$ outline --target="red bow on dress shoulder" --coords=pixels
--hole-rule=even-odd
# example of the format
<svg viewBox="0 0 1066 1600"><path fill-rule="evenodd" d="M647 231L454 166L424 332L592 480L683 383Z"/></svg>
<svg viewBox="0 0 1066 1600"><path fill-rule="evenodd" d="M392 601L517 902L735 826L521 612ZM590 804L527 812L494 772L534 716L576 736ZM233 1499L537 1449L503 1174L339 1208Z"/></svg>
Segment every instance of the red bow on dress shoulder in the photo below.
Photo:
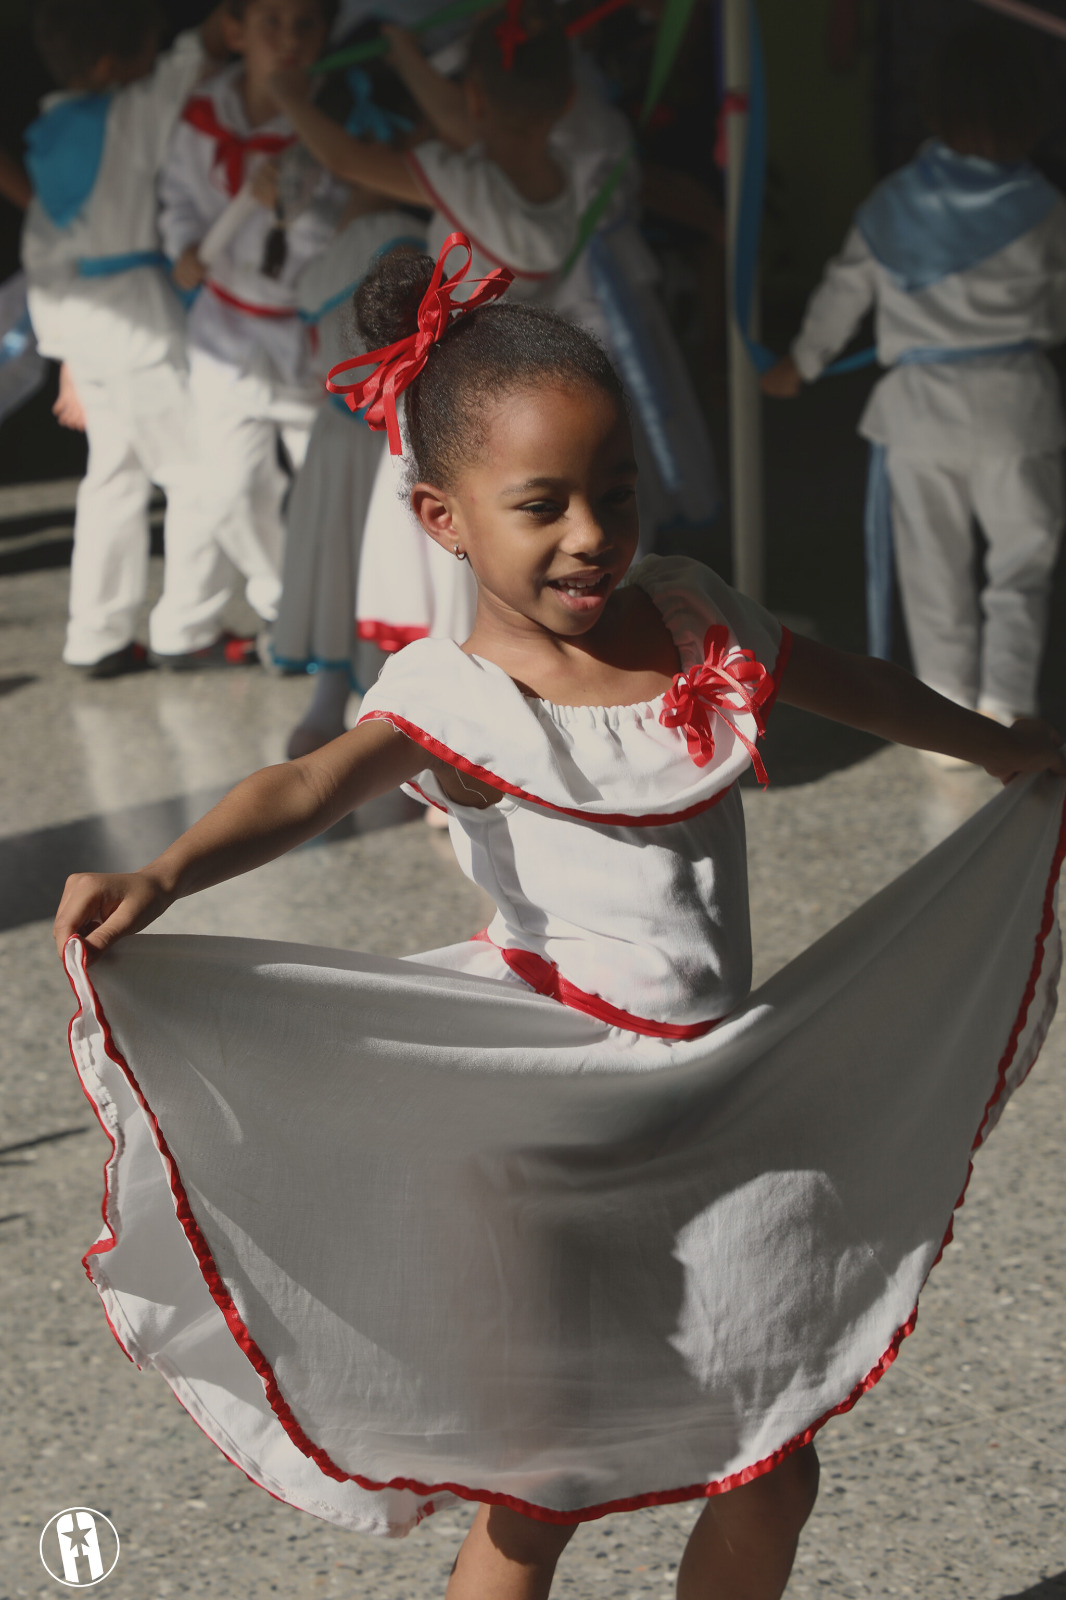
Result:
<svg viewBox="0 0 1066 1600"><path fill-rule="evenodd" d="M709 764L716 746L711 719L718 717L725 721L749 753L759 783L765 786L769 779L754 743L737 727L738 716L752 716L758 738L765 733L765 708L775 691L774 679L751 650L729 645L729 630L723 625L712 625L704 640L705 661L697 667L677 675L665 697L660 719L662 725L681 729L686 737L689 755L699 768Z"/></svg>
<svg viewBox="0 0 1066 1600"><path fill-rule="evenodd" d="M190 99L182 113L183 120L215 141L214 168L221 170L227 192L234 197L243 183L247 153L276 155L295 143L295 136L270 133L242 135L227 127L219 119L213 102L207 95Z"/></svg>
<svg viewBox="0 0 1066 1600"><path fill-rule="evenodd" d="M392 455L403 454L396 404L398 397L423 369L435 344L443 337L453 316L463 315L502 295L513 280L513 275L507 268L497 268L481 280L471 280L482 285L467 300L455 301L452 291L467 278L472 259L470 239L455 231L444 242L428 287L418 311L416 332L397 342L338 364L327 374L326 387L331 393L345 395L348 408L354 412L366 406L364 419L373 431L386 430ZM340 374L373 363L377 370L356 384L337 384L333 380ZM444 263L453 249L463 249L467 255L463 267L445 280Z"/></svg>

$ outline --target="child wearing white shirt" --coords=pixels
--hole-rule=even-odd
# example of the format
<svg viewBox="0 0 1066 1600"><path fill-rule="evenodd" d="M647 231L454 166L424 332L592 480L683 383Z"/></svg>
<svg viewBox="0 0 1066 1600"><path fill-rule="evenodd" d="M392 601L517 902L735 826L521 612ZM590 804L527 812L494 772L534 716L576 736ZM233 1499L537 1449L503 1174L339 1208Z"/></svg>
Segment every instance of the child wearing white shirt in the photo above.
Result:
<svg viewBox="0 0 1066 1600"><path fill-rule="evenodd" d="M1042 132L1040 72L1018 33L980 23L948 39L935 70L932 111L936 136L910 165L886 180L861 207L843 248L812 298L791 354L763 378L768 394L788 398L819 376L871 307L875 310L878 357L890 370L874 390L859 426L872 445L867 528L868 573L883 579L870 590L870 653L888 654L887 576L893 551L915 670L926 683L955 702L1007 722L1035 712L1052 577L1066 514L1062 456L1066 427L1056 374L1042 351L1066 336L1066 202L1024 158ZM987 539L985 587L978 589L972 522L977 518Z"/></svg>
<svg viewBox="0 0 1066 1600"><path fill-rule="evenodd" d="M241 58L188 103L175 130L161 177L161 232L180 287L199 290L188 319L190 380L199 468L200 522L181 564L182 587L163 596L182 620L182 639L175 652L156 653L160 665L182 670L218 650L220 614L232 591L235 570L244 576L248 601L267 623L275 618L280 594L284 536L280 505L288 482L277 461L279 437L294 468L301 464L322 391L309 365L307 332L298 315L297 283L302 270L329 242L347 196L296 149L293 131L265 87L274 70L312 64L324 44L334 8L325 0L228 0L226 41ZM201 241L251 179L258 199L226 244L206 262L199 254ZM276 160L277 178L263 166Z"/></svg>
<svg viewBox="0 0 1066 1600"><path fill-rule="evenodd" d="M199 33L188 32L156 60L158 15L148 0L40 0L34 19L40 53L62 89L45 97L40 118L27 131L27 163L35 191L21 240L31 316L41 352L64 363L63 392L71 419L84 422L89 449L87 470L78 494L65 661L94 678L112 677L145 665L145 650L133 638L137 611L145 595L149 546L147 503L153 482L166 489L168 563L195 519L194 457L189 435L182 307L169 282L157 228L155 182L174 123L189 92L223 48L217 12ZM150 623L150 643L161 651L172 647L164 613L157 606Z"/></svg>

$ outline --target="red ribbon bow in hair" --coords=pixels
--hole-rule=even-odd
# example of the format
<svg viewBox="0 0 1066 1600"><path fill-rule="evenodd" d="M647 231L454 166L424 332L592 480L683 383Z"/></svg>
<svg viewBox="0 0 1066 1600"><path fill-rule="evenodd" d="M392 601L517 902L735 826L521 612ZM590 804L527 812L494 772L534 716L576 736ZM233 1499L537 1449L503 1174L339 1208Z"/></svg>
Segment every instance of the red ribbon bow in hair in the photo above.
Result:
<svg viewBox="0 0 1066 1600"><path fill-rule="evenodd" d="M748 751L758 780L764 786L768 781L765 768L755 746L737 726L737 716L752 716L758 737L765 733L764 705L774 694L774 678L757 659L751 650L729 645L729 631L724 625L712 625L704 640L705 660L699 667L678 674L666 695L659 720L663 726L680 728L686 735L689 756L699 768L709 764L716 748L711 719L721 717Z"/></svg>
<svg viewBox="0 0 1066 1600"><path fill-rule="evenodd" d="M295 143L295 136L272 133L241 135L219 121L213 102L208 96L191 98L182 112L182 120L215 140L214 168L222 171L226 189L230 196L235 196L243 183L247 153L276 155Z"/></svg>
<svg viewBox="0 0 1066 1600"><path fill-rule="evenodd" d="M466 279L472 260L472 249L468 237L455 231L444 242L428 287L418 310L417 332L397 342L338 364L327 374L326 389L344 396L351 412L367 407L364 420L373 431L387 430L391 454L402 455L402 443L396 407L398 397L422 370L434 345L444 336L452 314L462 315L502 295L513 280L513 275L507 268L498 268L479 281L481 287L465 301L454 301L451 291ZM348 385L333 383L337 374L375 363L377 369L361 382ZM459 271L444 280L444 264L452 249L465 249L466 261Z"/></svg>
<svg viewBox="0 0 1066 1600"><path fill-rule="evenodd" d="M529 36L522 25L521 14L524 0L508 0L505 20L497 26L495 33L501 54L502 65L505 71L510 72L513 67L515 54L519 45L528 42Z"/></svg>

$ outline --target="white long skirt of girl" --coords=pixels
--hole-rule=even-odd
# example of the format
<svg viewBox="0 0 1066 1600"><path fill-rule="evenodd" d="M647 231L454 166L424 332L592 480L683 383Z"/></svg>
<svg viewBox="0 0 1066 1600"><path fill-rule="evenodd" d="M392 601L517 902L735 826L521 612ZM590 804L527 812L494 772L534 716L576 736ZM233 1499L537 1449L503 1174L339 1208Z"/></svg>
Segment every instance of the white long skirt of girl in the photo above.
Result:
<svg viewBox="0 0 1066 1600"><path fill-rule="evenodd" d="M80 1004L70 1036L77 1071L115 1148L107 1166L106 1230L84 1258L117 1338L137 1365L157 1368L201 1427L250 1477L286 1502L348 1527L398 1536L457 1495L568 1523L635 1506L712 1495L767 1471L880 1379L915 1320L917 1296L946 1241L978 1146L1034 1060L1053 1010L1060 953L1054 894L1064 847L1063 783L1046 778L1015 782L936 850L763 986L708 1037L674 1044L621 1032L524 988L486 944L470 943L405 961L242 939L138 936L85 972L82 946L72 940L66 962Z"/></svg>

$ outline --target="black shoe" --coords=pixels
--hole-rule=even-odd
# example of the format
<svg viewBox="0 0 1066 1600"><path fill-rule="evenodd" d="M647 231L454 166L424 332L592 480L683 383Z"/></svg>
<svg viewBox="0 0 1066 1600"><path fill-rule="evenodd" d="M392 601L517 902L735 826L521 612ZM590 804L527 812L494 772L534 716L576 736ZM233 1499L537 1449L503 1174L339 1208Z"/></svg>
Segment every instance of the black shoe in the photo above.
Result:
<svg viewBox="0 0 1066 1600"><path fill-rule="evenodd" d="M198 650L179 654L162 654L153 650L148 653L152 664L165 670L180 672L185 671L210 670L222 668L258 666L260 663L256 636L240 636L225 631L213 644Z"/></svg>
<svg viewBox="0 0 1066 1600"><path fill-rule="evenodd" d="M149 670L152 665L145 647L134 640L119 650L112 652L93 663L85 665L77 664L75 668L85 679L102 680Z"/></svg>

